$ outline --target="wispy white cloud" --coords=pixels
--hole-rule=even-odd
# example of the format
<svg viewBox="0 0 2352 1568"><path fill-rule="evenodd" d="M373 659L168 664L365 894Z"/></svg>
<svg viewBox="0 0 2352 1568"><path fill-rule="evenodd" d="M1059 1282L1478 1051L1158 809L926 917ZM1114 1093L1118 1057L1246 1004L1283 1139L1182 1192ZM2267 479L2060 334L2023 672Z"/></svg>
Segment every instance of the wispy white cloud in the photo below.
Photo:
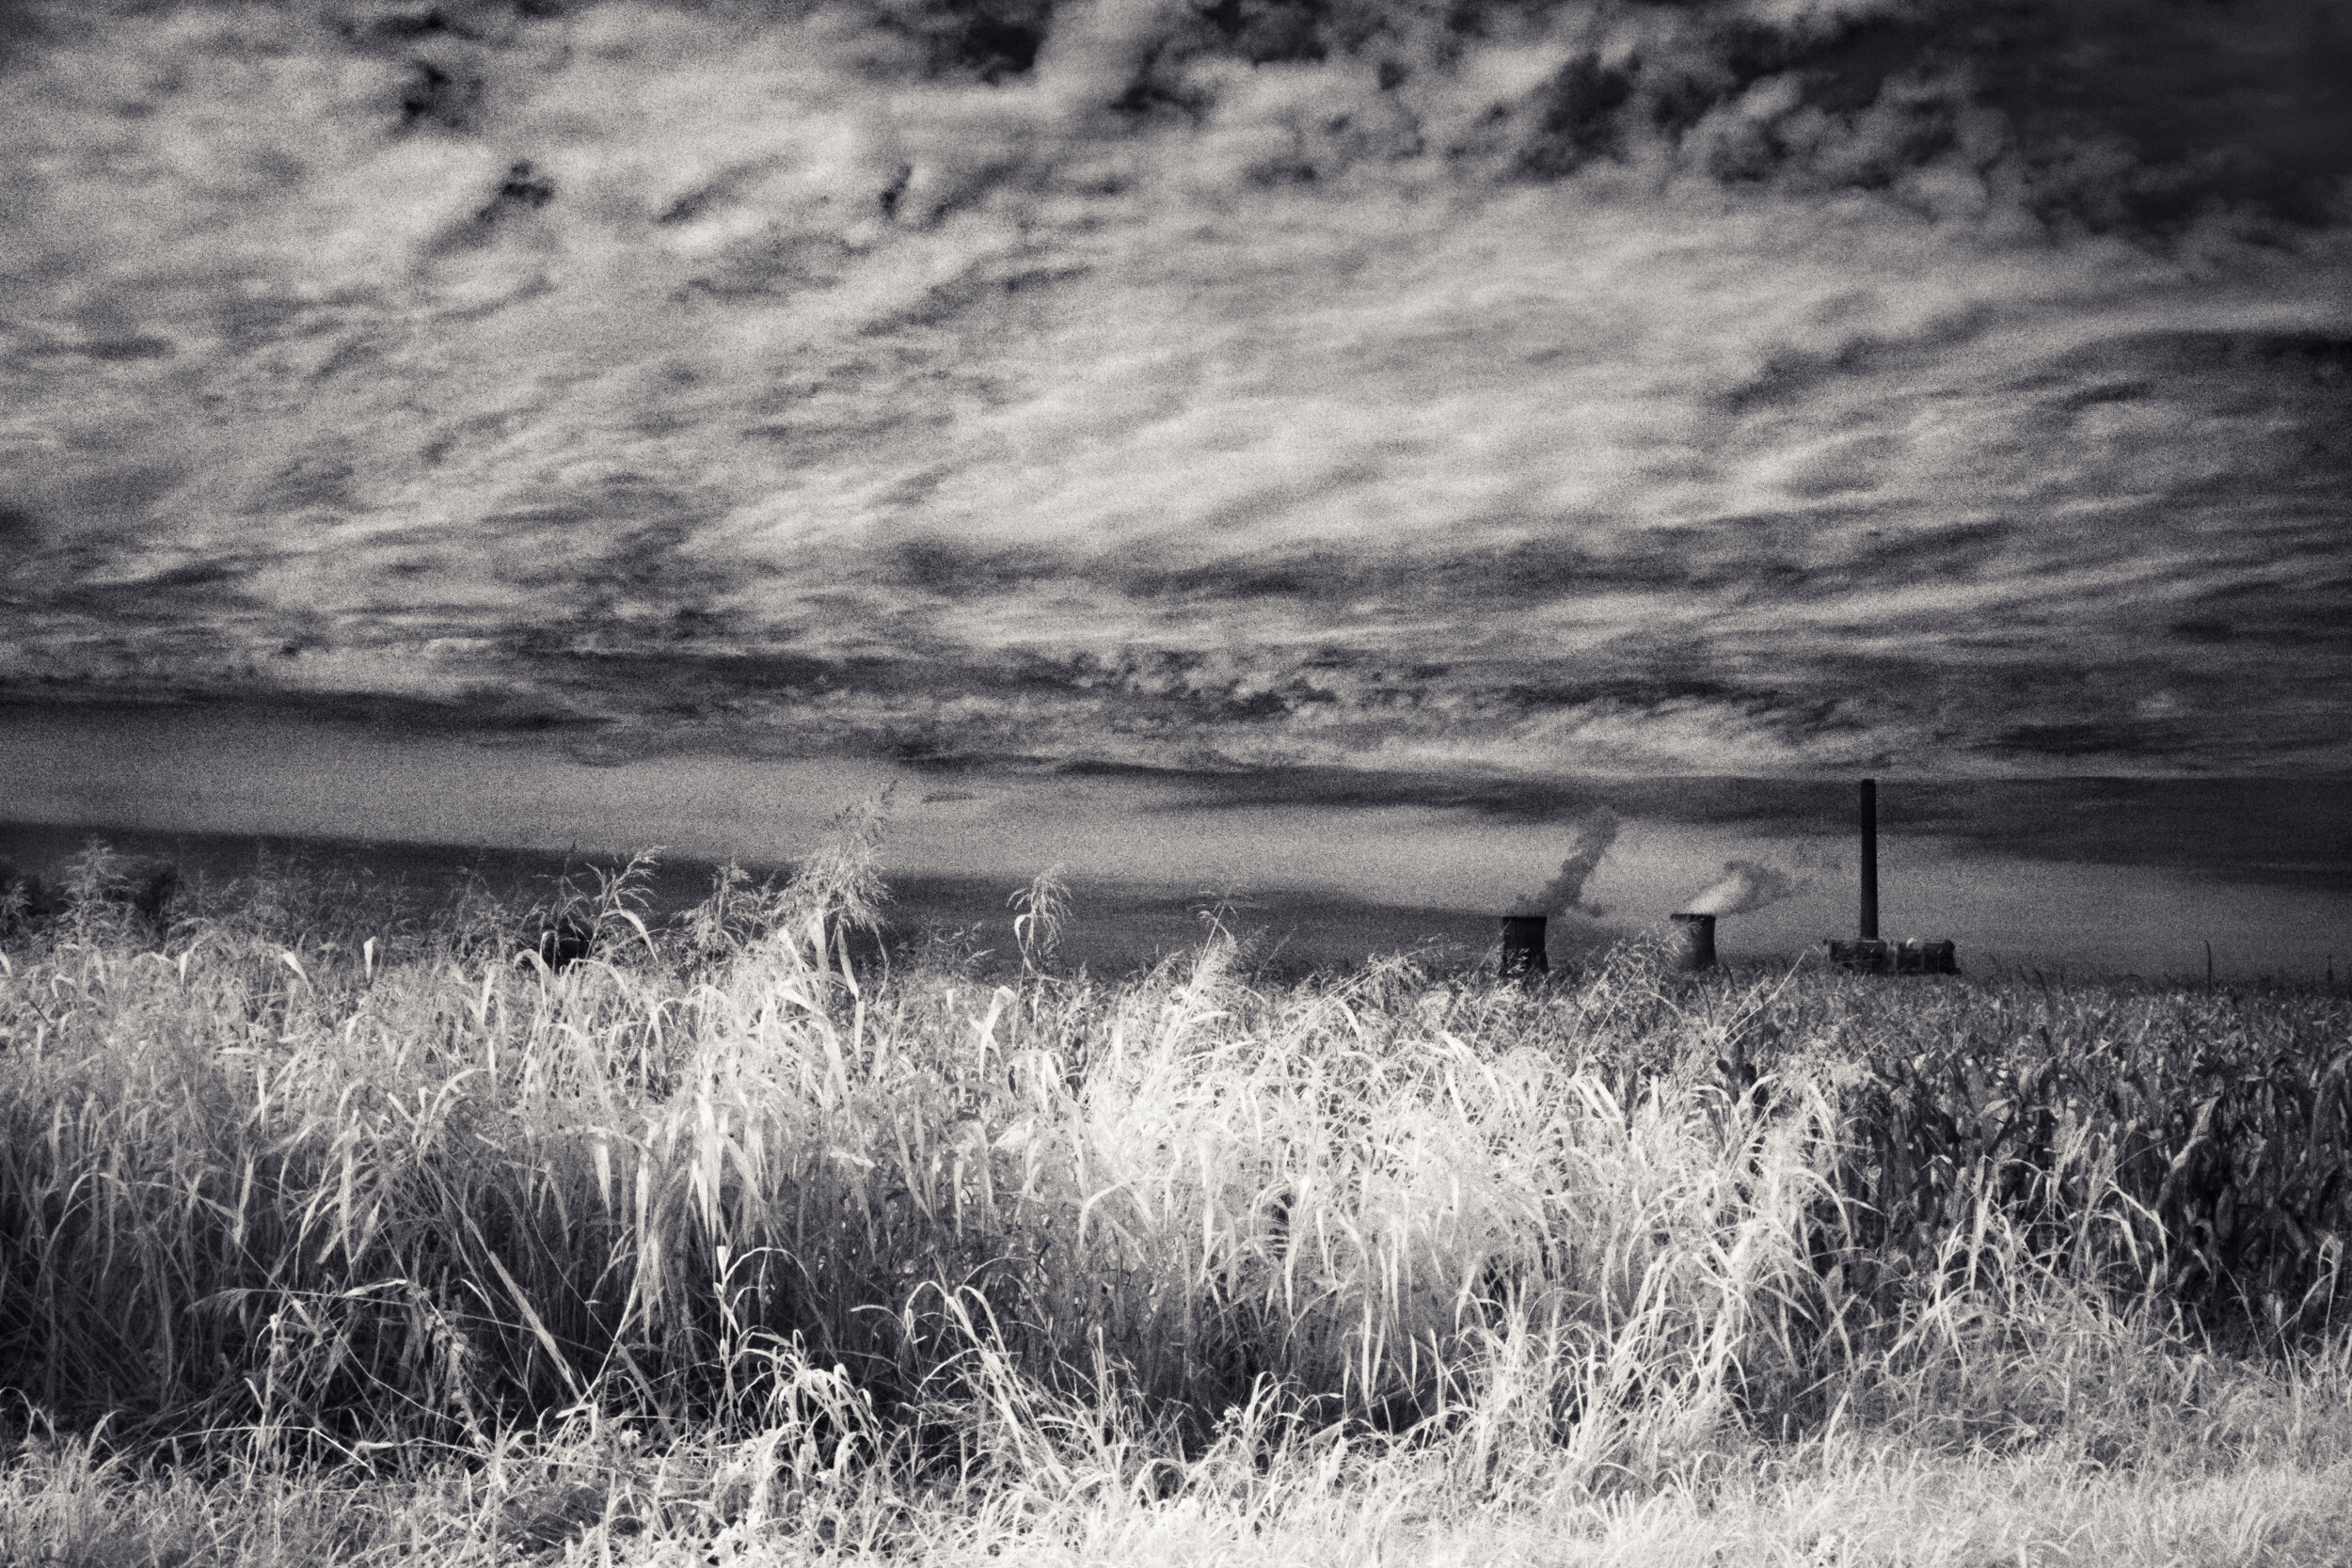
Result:
<svg viewBox="0 0 2352 1568"><path fill-rule="evenodd" d="M128 9L97 27L61 18L0 76L7 165L0 444L20 555L0 679L313 694L388 692L609 721L618 750L693 743L1399 768L1809 771L1869 763L1963 769L2342 766L2339 716L2268 676L2278 657L2341 682L2352 323L2345 236L2306 210L2325 164L2269 149L2247 110L2264 80L2308 100L2281 7L2206 63L2130 50L2122 12L2035 13L2058 86L2026 94L1934 10L1861 5L1565 6L1451 34L1412 11L1261 13L1230 34L1188 8L1105 2L1057 13L1025 71L1021 39L838 8L786 21L624 3L532 22L501 6L407 10ZM2235 133L2201 163L2129 150L2137 98L2202 82L2191 118ZM2204 215L2166 216L2162 183L2204 191ZM2066 71L2113 55L2111 103ZM2194 40L2201 24L2157 5L2156 36Z"/></svg>

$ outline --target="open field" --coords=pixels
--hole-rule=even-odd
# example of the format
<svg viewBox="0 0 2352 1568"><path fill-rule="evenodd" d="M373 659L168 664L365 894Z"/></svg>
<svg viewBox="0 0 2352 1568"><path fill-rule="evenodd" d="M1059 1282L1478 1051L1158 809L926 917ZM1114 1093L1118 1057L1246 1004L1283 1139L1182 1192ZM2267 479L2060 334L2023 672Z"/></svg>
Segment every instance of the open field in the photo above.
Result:
<svg viewBox="0 0 2352 1568"><path fill-rule="evenodd" d="M1259 891L1218 887L1218 878L1139 880L1071 877L1074 919L1064 928L1058 955L1062 967L1118 974L1195 948L1204 933L1200 910L1221 903L1226 928L1252 951L1254 971L1311 972L1343 968L1373 953L1412 952L1452 963L1469 963L1496 940L1493 914L1441 908L1398 908L1323 891ZM618 870L629 857L390 842L163 832L0 822L0 881L9 866L51 881L94 834L129 857L172 863L188 882L235 883L290 863L360 890L369 905L427 922L473 884L499 902L525 910L566 877L592 887L597 872ZM877 941L899 949L952 944L982 969L1019 965L1007 889L1027 879L909 871L893 865ZM644 917L661 923L703 902L723 860L701 860L666 851L640 881ZM1569 958L1607 944L1611 935L1592 922L1554 921L1552 951ZM789 878L790 862L741 862L755 880ZM861 932L852 934L863 957L873 943Z"/></svg>
<svg viewBox="0 0 2352 1568"><path fill-rule="evenodd" d="M1638 941L1530 989L1393 959L1306 977L1263 973L1217 928L1180 958L1113 979L1070 970L1053 884L1027 889L1015 947L984 972L951 944L879 954L856 942L879 897L868 821L773 889L724 882L683 918L652 921L630 877L529 912L477 890L426 909L300 870L189 890L152 916L110 891L120 868L87 856L55 916L0 951L0 1562L72 1563L912 1560L1931 1564L2342 1562L2352 1535L2352 1313L2338 1278L2352 1215L2352 1001L2326 990L1871 980L1806 969L1677 975ZM579 934L588 956L550 969L538 932Z"/></svg>

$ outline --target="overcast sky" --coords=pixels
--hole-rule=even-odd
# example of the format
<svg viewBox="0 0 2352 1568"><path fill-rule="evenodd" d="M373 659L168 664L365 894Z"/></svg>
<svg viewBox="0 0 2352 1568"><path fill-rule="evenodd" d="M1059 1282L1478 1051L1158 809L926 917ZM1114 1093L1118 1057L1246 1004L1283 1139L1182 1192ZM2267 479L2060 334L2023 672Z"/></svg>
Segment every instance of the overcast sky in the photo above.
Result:
<svg viewBox="0 0 2352 1568"><path fill-rule="evenodd" d="M865 766L1149 766L1246 791L1260 776L1544 788L1599 775L2341 774L2352 770L2352 10L2318 0L1717 0L1716 4L984 0L979 4L18 4L0 24L0 698L56 712L122 697L233 701L310 723L358 711L608 765L695 755ZM487 808L450 796L450 837L486 837Z"/></svg>

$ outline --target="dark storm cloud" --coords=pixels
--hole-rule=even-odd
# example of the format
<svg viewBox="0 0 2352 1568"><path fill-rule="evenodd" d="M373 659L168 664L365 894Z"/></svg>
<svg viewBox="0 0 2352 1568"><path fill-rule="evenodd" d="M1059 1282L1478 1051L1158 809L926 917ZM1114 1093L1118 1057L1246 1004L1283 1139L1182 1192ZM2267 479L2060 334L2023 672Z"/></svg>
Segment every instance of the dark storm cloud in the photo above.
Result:
<svg viewBox="0 0 2352 1568"><path fill-rule="evenodd" d="M1877 817L1888 839L1934 840L1974 858L2019 863L2161 868L2217 881L2334 893L2352 861L2352 779L2264 780L2095 777L2067 779L1881 780ZM1839 846L1855 832L1856 800L1853 781L1700 777L1588 779L1567 782L1309 769L1216 773L1135 768L1124 775L1153 789L1158 814L1177 816L1282 807L1378 812L1410 808L1454 814L1519 831L1537 857L1570 825L1622 816L1680 829L1726 831L1756 839L1810 838ZM1839 882L1850 863L1835 849L1796 877L1769 866L1783 892L1799 883Z"/></svg>
<svg viewBox="0 0 2352 1568"><path fill-rule="evenodd" d="M2222 879L2325 888L2352 857L2352 789L2341 779L2278 781L2114 778L1932 780L1904 777L1881 780L1877 817L1887 835L1943 840L1971 854L2036 862L2170 866ZM1190 769L1068 762L1053 768L1054 775L1124 783L1142 792L1146 817L1184 819L1288 808L1374 814L1408 810L1447 814L1524 833L1539 857L1568 825L1620 817L1763 839L1797 837L1843 842L1854 832L1856 796L1851 779L1676 777L1550 779L1331 768ZM965 763L953 769L981 784L1004 776L993 768ZM1814 871L1842 876L1845 863L1834 854Z"/></svg>
<svg viewBox="0 0 2352 1568"><path fill-rule="evenodd" d="M1905 781L1882 786L1880 819L1889 832L1938 834L1982 855L2024 860L2074 861L2117 866L2163 865L2223 881L2340 892L2352 852L2352 778L2290 780L2106 778L2072 780Z"/></svg>
<svg viewBox="0 0 2352 1568"><path fill-rule="evenodd" d="M2352 863L2352 781L2124 778L1932 780L1905 778L1881 781L1877 817L1889 836L1938 839L1972 855L2021 862L2167 867L2217 880L2326 891L2340 887L2344 865ZM1762 838L1811 836L1836 843L1852 834L1857 804L1852 781L1692 777L1543 782L1315 770L1274 771L1239 775L1145 773L1168 793L1165 810L1176 812L1290 805L1370 810L1422 806L1555 835L1561 826L1606 813L1695 829L1727 829ZM1835 858L1817 869L1834 880L1845 871Z"/></svg>
<svg viewBox="0 0 2352 1568"><path fill-rule="evenodd" d="M1613 772L2343 767L2352 569L2339 522L2352 472L2344 182L2352 35L2334 13L2292 4L1709 5L1166 7L843 8L792 19L656 5L47 9L7 73L0 352L0 541L12 550L0 682L27 691L195 691L288 702L426 700L498 723L562 719L611 757L691 745L1323 775L1374 769L1413 780Z"/></svg>

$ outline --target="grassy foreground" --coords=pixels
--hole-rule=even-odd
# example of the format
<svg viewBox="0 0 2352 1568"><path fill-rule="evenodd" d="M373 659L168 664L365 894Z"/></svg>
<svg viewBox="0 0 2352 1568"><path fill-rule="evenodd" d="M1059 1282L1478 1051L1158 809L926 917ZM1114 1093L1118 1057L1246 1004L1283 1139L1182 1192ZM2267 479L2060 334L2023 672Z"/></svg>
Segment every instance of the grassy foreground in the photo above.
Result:
<svg viewBox="0 0 2352 1568"><path fill-rule="evenodd" d="M529 912L474 898L417 910L358 881L288 871L142 911L103 855L85 857L53 918L0 952L0 1563L920 1560L1921 1564L2344 1562L2352 1553L2352 1343L2339 1292L2352 1005L2318 992L1867 980L1827 973L1676 976L1640 942L1538 990L1391 961L1305 982L1255 979L1229 939L1116 982L1057 972L1062 906L1050 880L1026 893L1017 968L986 975L943 953L845 961L878 893L867 822L774 891L723 879L702 908L657 926L626 875Z"/></svg>

